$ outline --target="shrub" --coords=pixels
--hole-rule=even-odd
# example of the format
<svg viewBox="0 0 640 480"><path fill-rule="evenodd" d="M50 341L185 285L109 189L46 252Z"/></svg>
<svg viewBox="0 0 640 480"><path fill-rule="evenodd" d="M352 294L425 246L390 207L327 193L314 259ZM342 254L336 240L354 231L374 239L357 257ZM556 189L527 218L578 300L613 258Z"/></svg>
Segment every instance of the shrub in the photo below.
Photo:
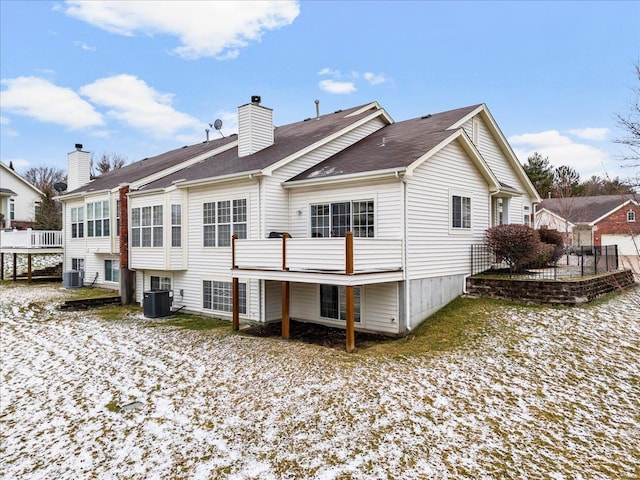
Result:
<svg viewBox="0 0 640 480"><path fill-rule="evenodd" d="M544 243L539 243L535 256L528 265L525 265L529 268L543 268L548 266L556 261L555 255L557 251L557 249L555 245Z"/></svg>
<svg viewBox="0 0 640 480"><path fill-rule="evenodd" d="M515 271L521 271L526 265L535 261L539 254L541 243L538 235L535 230L528 226L516 224L509 224L493 227L487 230L485 236L485 243L499 260L504 261Z"/></svg>
<svg viewBox="0 0 640 480"><path fill-rule="evenodd" d="M551 261L556 261L562 257L564 249L564 241L562 236L557 230L553 229L541 229L537 232L542 243L553 245L554 249L552 256Z"/></svg>

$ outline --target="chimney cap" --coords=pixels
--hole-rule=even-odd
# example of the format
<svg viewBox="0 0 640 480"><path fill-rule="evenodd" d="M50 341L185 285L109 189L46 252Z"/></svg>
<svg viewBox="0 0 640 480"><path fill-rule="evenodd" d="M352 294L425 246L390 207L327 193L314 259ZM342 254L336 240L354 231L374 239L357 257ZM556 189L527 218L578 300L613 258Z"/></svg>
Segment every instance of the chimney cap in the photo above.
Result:
<svg viewBox="0 0 640 480"><path fill-rule="evenodd" d="M76 150L82 150L83 146L83 144L77 143L75 145Z"/></svg>
<svg viewBox="0 0 640 480"><path fill-rule="evenodd" d="M260 104L261 100L261 96L257 95L252 95L251 98L251 103L256 104Z"/></svg>

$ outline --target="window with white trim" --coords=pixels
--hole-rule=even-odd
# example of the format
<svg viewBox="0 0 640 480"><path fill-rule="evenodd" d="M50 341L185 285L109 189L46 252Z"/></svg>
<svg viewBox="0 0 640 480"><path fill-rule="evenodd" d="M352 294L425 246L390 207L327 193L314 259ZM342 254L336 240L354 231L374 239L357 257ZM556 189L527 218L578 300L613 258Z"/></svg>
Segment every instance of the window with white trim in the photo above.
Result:
<svg viewBox="0 0 640 480"><path fill-rule="evenodd" d="M320 204L315 204L311 205L311 237L344 237L348 231L352 231L355 237L375 237L375 219L374 204L373 200L339 202Z"/></svg>
<svg viewBox="0 0 640 480"><path fill-rule="evenodd" d="M342 286L320 284L320 316L329 319L346 321L346 287ZM359 323L361 320L361 310L360 306L361 302L361 292L360 287L354 287L354 321Z"/></svg>
<svg viewBox="0 0 640 480"><path fill-rule="evenodd" d="M71 260L71 264L72 270L81 271L79 272L84 272L85 268L85 259L83 258L72 258Z"/></svg>
<svg viewBox="0 0 640 480"><path fill-rule="evenodd" d="M181 237L182 233L181 226L181 204L171 204L171 247L181 247Z"/></svg>
<svg viewBox="0 0 640 480"><path fill-rule="evenodd" d="M132 208L131 214L131 243L132 247L163 247L163 208L161 204L154 206Z"/></svg>
<svg viewBox="0 0 640 480"><path fill-rule="evenodd" d="M71 207L71 238L84 238L84 207Z"/></svg>
<svg viewBox="0 0 640 480"><path fill-rule="evenodd" d="M452 195L451 208L451 226L455 229L471 229L471 198L457 195Z"/></svg>
<svg viewBox="0 0 640 480"><path fill-rule="evenodd" d="M635 211L631 210L630 209L627 213L627 222L635 222L636 220L636 218Z"/></svg>
<svg viewBox="0 0 640 480"><path fill-rule="evenodd" d="M232 282L203 280L203 309L222 312L231 313L233 305L232 290ZM239 283L239 314L246 314L246 283Z"/></svg>
<svg viewBox="0 0 640 480"><path fill-rule="evenodd" d="M151 276L150 279L150 288L152 291L163 290L171 290L171 277Z"/></svg>
<svg viewBox="0 0 640 480"><path fill-rule="evenodd" d="M10 199L9 206L9 219L11 220L15 220L15 201L14 199Z"/></svg>
<svg viewBox="0 0 640 480"><path fill-rule="evenodd" d="M116 211L115 213L116 227L115 236L119 238L120 224L120 200L116 200L116 204L115 207Z"/></svg>
<svg viewBox="0 0 640 480"><path fill-rule="evenodd" d="M104 272L105 281L114 282L119 282L119 260L104 260L104 266L105 274Z"/></svg>
<svg viewBox="0 0 640 480"><path fill-rule="evenodd" d="M236 199L213 202L207 202L203 204L203 246L208 247L230 247L232 235L237 234L239 239L243 239L247 238L247 204L246 199Z"/></svg>
<svg viewBox="0 0 640 480"><path fill-rule="evenodd" d="M109 221L110 223L109 208L109 201L104 201L94 202L86 204L87 210L87 237L108 237L110 234Z"/></svg>

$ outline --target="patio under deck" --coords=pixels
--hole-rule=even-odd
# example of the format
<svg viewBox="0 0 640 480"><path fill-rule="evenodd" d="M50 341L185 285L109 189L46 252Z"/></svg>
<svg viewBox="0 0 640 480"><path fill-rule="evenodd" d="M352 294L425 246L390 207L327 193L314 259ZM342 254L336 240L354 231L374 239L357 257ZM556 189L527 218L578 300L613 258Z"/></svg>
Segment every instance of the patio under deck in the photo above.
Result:
<svg viewBox="0 0 640 480"><path fill-rule="evenodd" d="M5 254L10 254L13 256L12 267L12 277L13 281L17 281L17 261L18 255L27 255L27 276L29 283L32 279L32 254L43 255L63 254L62 235L62 231L44 231L27 229L25 230L0 231L0 280L4 280L4 266Z"/></svg>
<svg viewBox="0 0 640 480"><path fill-rule="evenodd" d="M289 339L290 311L290 282L331 284L345 286L346 334L346 349L349 353L355 349L354 286L399 281L404 280L404 271L401 239L358 238L354 239L352 232L347 232L346 237L334 238L292 238L286 233L279 239L247 240L240 240L234 235L232 243L232 264L233 328L236 332L239 328L239 278L280 281L282 286L282 338Z"/></svg>

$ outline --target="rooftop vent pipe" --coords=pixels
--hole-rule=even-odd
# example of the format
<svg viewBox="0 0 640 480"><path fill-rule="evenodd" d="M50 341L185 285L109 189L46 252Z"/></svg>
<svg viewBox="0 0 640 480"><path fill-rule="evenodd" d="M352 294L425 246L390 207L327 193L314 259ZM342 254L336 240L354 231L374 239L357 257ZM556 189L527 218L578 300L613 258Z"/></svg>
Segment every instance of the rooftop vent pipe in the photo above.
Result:
<svg viewBox="0 0 640 480"><path fill-rule="evenodd" d="M319 105L320 101L317 99L315 100L316 112L316 119L319 119L320 115Z"/></svg>

